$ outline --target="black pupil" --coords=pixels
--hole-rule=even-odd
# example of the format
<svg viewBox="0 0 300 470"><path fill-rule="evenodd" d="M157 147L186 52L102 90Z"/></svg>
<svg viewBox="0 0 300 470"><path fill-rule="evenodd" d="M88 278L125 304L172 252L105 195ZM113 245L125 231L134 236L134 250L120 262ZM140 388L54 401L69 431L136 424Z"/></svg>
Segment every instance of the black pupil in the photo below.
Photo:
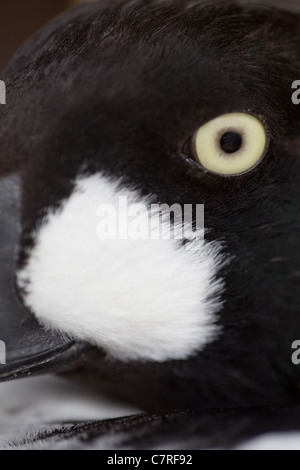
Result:
<svg viewBox="0 0 300 470"><path fill-rule="evenodd" d="M226 153L231 154L237 152L241 148L243 141L241 134L233 131L231 131L226 133L221 137L220 141L221 149Z"/></svg>

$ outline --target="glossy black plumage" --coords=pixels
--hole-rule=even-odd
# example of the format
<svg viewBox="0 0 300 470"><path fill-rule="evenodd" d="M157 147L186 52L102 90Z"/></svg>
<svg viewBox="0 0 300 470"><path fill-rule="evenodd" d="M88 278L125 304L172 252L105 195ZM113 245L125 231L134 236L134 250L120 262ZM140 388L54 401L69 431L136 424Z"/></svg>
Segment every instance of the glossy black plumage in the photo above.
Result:
<svg viewBox="0 0 300 470"><path fill-rule="evenodd" d="M146 195L155 194L158 202L172 203L204 203L206 208L206 225L210 230L207 239L224 241L224 252L231 260L221 273L226 282L225 305L219 321L225 332L220 339L189 360L163 363L129 364L106 360L102 352L94 349L83 353L72 374L79 380L86 380L110 393L119 394L148 410L161 411L177 409L269 405L293 405L299 402L300 368L291 363L291 345L300 335L299 308L299 228L300 108L291 103L291 84L300 76L300 19L293 2L290 7L275 9L271 2L263 2L263 6L239 1L150 1L116 2L101 1L79 7L57 19L31 40L19 52L6 71L8 95L5 110L1 109L0 136L2 142L0 171L4 174L20 169L23 185L22 215L23 233L19 262L23 265L32 243L31 233L50 206L56 206L71 192L74 179L81 167L87 175L98 171L124 178ZM270 142L268 153L262 164L248 174L231 179L206 173L194 162L186 144L197 128L214 117L231 111L250 112L262 119L268 131Z"/></svg>

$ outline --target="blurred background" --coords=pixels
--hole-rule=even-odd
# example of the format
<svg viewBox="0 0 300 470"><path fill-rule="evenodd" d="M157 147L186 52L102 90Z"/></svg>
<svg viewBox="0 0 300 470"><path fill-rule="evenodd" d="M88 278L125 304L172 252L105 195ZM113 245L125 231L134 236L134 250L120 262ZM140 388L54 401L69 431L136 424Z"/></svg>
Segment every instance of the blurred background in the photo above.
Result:
<svg viewBox="0 0 300 470"><path fill-rule="evenodd" d="M75 4L80 3L86 0L42 0L0 0L0 71L4 68L14 52L19 47L21 43L51 19Z"/></svg>

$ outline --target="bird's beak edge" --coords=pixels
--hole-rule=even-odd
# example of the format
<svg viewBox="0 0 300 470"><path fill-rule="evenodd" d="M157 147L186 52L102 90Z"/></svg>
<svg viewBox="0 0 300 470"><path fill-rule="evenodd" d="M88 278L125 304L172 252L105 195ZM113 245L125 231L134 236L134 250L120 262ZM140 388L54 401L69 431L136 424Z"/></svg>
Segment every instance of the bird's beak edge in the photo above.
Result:
<svg viewBox="0 0 300 470"><path fill-rule="evenodd" d="M32 313L27 309L19 298L16 286L17 259L21 229L21 198L20 179L19 175L14 174L4 178L0 178L0 382L16 378L55 371L69 370L73 361L82 349L81 345L56 333L47 330L40 326Z"/></svg>

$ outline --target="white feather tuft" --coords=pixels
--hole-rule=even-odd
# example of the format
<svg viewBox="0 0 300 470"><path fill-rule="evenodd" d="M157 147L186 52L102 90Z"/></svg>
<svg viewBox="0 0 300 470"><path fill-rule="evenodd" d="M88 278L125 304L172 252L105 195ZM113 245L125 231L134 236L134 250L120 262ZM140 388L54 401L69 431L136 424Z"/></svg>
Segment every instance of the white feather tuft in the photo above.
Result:
<svg viewBox="0 0 300 470"><path fill-rule="evenodd" d="M215 280L221 261L219 244L203 243L192 237L188 243L191 250L175 240L159 240L147 239L139 240L101 239L97 238L98 210L100 204L111 204L117 208L120 196L127 195L130 204L145 203L136 191L131 191L100 174L78 179L75 189L69 199L63 202L61 208L47 216L37 233L35 246L25 267L18 273L18 285L26 291L24 301L42 324L69 335L78 340L87 341L104 349L109 355L122 360L142 360L163 361L173 359L184 359L201 350L220 334L220 327L216 325L217 318L216 314L221 308L220 296L222 292L222 282Z"/></svg>

